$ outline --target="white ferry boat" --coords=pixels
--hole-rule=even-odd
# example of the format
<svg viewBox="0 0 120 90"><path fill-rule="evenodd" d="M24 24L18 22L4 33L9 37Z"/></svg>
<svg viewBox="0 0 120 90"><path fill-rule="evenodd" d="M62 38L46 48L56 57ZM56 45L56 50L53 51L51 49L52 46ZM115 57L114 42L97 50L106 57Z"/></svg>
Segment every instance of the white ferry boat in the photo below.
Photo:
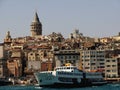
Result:
<svg viewBox="0 0 120 90"><path fill-rule="evenodd" d="M37 81L39 85L39 86L44 87L42 86L47 87L45 86L49 87L47 86L53 87L51 86L56 87L60 87L58 86L67 87L65 86L70 87L74 87L78 86L76 87L84 86L99 85L105 84L104 80L103 82L103 78L101 74L102 73L94 72L95 73L91 72L83 72L83 71L78 69L74 66L64 66L60 67L55 68L55 70L53 71L47 71L37 72L34 74Z"/></svg>

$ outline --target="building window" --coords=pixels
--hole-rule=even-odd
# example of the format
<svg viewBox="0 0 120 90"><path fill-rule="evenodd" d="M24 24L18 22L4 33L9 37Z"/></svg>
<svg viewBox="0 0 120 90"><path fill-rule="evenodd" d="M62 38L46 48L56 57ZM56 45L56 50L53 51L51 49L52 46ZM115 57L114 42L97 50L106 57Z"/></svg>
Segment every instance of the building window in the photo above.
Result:
<svg viewBox="0 0 120 90"><path fill-rule="evenodd" d="M107 72L110 72L110 70L107 70Z"/></svg>
<svg viewBox="0 0 120 90"><path fill-rule="evenodd" d="M110 67L110 65L107 65L107 67Z"/></svg>
<svg viewBox="0 0 120 90"><path fill-rule="evenodd" d="M95 65L95 63L91 63L91 65Z"/></svg>
<svg viewBox="0 0 120 90"><path fill-rule="evenodd" d="M106 68L104 66L100 66L100 68Z"/></svg>
<svg viewBox="0 0 120 90"><path fill-rule="evenodd" d="M116 65L112 65L112 67L116 67Z"/></svg>
<svg viewBox="0 0 120 90"><path fill-rule="evenodd" d="M85 67L85 69L90 69L90 67Z"/></svg>
<svg viewBox="0 0 120 90"><path fill-rule="evenodd" d="M106 60L106 62L110 62L110 60Z"/></svg>
<svg viewBox="0 0 120 90"><path fill-rule="evenodd" d="M116 62L116 60L112 60L112 62Z"/></svg>
<svg viewBox="0 0 120 90"><path fill-rule="evenodd" d="M61 59L63 59L63 56L61 56Z"/></svg>
<svg viewBox="0 0 120 90"><path fill-rule="evenodd" d="M31 58L34 60L34 57Z"/></svg>
<svg viewBox="0 0 120 90"><path fill-rule="evenodd" d="M112 72L116 72L116 70L112 70Z"/></svg>
<svg viewBox="0 0 120 90"><path fill-rule="evenodd" d="M29 57L29 60L31 60L31 57Z"/></svg>
<svg viewBox="0 0 120 90"><path fill-rule="evenodd" d="M104 59L100 59L100 61L104 61Z"/></svg>
<svg viewBox="0 0 120 90"><path fill-rule="evenodd" d="M104 65L104 63L100 63L100 65Z"/></svg>

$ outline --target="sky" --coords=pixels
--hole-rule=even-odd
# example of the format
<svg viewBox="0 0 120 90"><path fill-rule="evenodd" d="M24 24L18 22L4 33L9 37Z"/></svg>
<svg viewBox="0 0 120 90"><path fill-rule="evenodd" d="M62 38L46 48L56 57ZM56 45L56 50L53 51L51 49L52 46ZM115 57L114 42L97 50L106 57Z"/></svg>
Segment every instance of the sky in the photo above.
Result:
<svg viewBox="0 0 120 90"><path fill-rule="evenodd" d="M39 18L43 26L43 35L48 35L52 33L53 32L60 33L66 38L68 37L70 33L74 32L75 29L79 29L80 34L81 33L83 33L84 36L95 37L106 37L118 35L118 32L120 32L120 0L0 0L0 42L4 42L3 41L6 35L7 31L10 31L12 39L13 38L20 37L31 36L30 27L32 21L34 17L35 12L37 11Z"/></svg>

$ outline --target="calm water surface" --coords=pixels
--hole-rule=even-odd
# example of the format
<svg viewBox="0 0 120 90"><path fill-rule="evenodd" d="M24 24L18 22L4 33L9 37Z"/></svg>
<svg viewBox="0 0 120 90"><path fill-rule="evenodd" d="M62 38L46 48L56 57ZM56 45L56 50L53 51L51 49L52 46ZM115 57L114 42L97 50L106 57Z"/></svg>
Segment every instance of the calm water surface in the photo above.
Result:
<svg viewBox="0 0 120 90"><path fill-rule="evenodd" d="M36 86L0 86L0 90L68 90L68 88L44 88ZM120 90L120 84L106 84L108 85L98 86L87 87L81 88L69 88L69 90Z"/></svg>

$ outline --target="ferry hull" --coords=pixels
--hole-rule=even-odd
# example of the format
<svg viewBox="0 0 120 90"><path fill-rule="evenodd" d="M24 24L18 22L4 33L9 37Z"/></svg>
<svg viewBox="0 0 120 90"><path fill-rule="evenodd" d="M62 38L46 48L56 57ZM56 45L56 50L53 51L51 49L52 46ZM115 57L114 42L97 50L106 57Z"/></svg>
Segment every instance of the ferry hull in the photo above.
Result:
<svg viewBox="0 0 120 90"><path fill-rule="evenodd" d="M55 84L47 85L38 85L41 87L45 87L58 88L58 87L61 88L71 88L80 87L84 87L91 86L91 84L90 83L86 84L83 83L73 84L60 83L53 83Z"/></svg>
<svg viewBox="0 0 120 90"><path fill-rule="evenodd" d="M92 82L83 80L81 83L70 84L62 83L56 83L48 85L38 85L41 87L45 87L58 88L58 87L62 88L66 87L69 88L82 87L96 86L101 86L107 84L107 82Z"/></svg>

